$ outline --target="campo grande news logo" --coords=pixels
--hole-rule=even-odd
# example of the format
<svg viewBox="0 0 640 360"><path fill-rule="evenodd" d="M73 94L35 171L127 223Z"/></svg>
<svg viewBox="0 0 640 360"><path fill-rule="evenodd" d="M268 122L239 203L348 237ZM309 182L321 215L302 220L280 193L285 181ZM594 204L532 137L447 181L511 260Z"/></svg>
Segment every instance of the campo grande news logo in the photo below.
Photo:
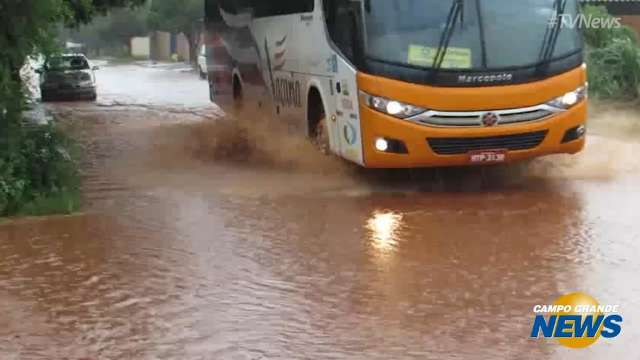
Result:
<svg viewBox="0 0 640 360"><path fill-rule="evenodd" d="M555 301L553 305L534 305L533 310L535 317L530 338L555 338L564 346L575 349L588 347L592 345L600 338L615 338L621 334L623 318L619 313L619 305L600 305L596 299L584 293L577 292L562 296Z"/></svg>

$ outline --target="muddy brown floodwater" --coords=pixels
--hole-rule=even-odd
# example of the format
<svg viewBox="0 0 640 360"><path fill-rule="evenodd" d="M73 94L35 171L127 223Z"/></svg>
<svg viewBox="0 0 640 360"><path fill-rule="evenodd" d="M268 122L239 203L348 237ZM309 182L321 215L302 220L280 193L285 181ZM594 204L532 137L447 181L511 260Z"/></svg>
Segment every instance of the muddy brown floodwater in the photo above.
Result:
<svg viewBox="0 0 640 360"><path fill-rule="evenodd" d="M14 220L0 224L0 359L533 359L638 359L637 343L640 339L640 225L637 220L640 207L640 145L633 133L637 116L630 112L602 110L594 115L589 150L577 157L559 156L503 168L380 172L360 170L316 153L305 143L260 126L221 121L219 110L206 104L187 109L151 103L59 104L51 107L69 121L87 148L84 166L84 213L67 217ZM604 303L620 304L625 320L621 336L579 351L563 348L554 340L529 340L533 320L532 305L552 303L558 296L573 291L585 291ZM120 68L107 67L105 75L115 85Z"/></svg>

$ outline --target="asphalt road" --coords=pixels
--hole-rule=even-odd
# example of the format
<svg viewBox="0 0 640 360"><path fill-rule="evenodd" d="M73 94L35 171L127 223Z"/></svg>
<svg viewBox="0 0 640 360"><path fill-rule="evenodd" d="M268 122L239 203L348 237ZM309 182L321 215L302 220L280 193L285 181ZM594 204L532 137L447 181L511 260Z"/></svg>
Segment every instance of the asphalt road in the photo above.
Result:
<svg viewBox="0 0 640 360"><path fill-rule="evenodd" d="M207 85L194 74L170 67L133 64L105 67L99 72L100 96L97 103L60 103L47 106L65 121L73 123L87 150L83 168L84 213L73 216L14 220L0 225L0 359L637 359L640 336L640 223L640 157L640 120L635 112L614 106L597 106L592 119L588 150L579 156L555 156L523 165L498 168L383 172L363 171L317 153L311 146L259 117L231 122L208 100ZM534 304L551 304L561 295L575 291L587 292L603 304L619 304L624 320L622 334L614 339L601 339L588 349L574 350L560 346L556 340L530 339Z"/></svg>

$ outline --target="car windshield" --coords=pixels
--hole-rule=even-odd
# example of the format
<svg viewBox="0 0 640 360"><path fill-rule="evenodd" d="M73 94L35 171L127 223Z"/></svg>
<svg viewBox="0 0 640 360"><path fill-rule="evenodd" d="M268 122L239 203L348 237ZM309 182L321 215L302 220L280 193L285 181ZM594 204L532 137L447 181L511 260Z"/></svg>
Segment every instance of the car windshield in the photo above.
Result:
<svg viewBox="0 0 640 360"><path fill-rule="evenodd" d="M545 41L545 35L551 27L553 19L557 19L554 0L463 0L462 11L453 30L448 50L441 67L447 69L497 70L520 67L533 66L541 61L541 50ZM392 63L399 65L408 65L428 68L433 66L434 58L447 23L447 19L455 0L370 0L365 12L366 44L366 52L369 59ZM562 26L552 57L557 58L577 52L582 48L582 38L578 29ZM566 0L565 15L577 17L579 10L577 0Z"/></svg>
<svg viewBox="0 0 640 360"><path fill-rule="evenodd" d="M88 62L85 57L79 56L64 56L60 57L54 57L50 59L47 64L47 69L54 71L77 70L86 70L90 68Z"/></svg>

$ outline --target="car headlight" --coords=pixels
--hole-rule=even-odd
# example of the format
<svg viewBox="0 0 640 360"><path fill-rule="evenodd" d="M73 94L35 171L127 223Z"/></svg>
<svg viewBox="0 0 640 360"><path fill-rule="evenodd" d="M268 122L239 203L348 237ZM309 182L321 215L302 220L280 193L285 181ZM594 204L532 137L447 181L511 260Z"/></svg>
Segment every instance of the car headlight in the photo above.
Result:
<svg viewBox="0 0 640 360"><path fill-rule="evenodd" d="M403 119L417 115L426 111L427 110L423 108L382 97L370 95L360 90L361 101L369 107L375 110L395 117Z"/></svg>
<svg viewBox="0 0 640 360"><path fill-rule="evenodd" d="M90 80L86 81L83 81L79 82L79 86L82 87L93 87L93 82Z"/></svg>
<svg viewBox="0 0 640 360"><path fill-rule="evenodd" d="M584 84L586 85L580 87L573 91L567 93L548 102L547 105L557 108L566 110L574 106L583 100L588 97L588 84Z"/></svg>

